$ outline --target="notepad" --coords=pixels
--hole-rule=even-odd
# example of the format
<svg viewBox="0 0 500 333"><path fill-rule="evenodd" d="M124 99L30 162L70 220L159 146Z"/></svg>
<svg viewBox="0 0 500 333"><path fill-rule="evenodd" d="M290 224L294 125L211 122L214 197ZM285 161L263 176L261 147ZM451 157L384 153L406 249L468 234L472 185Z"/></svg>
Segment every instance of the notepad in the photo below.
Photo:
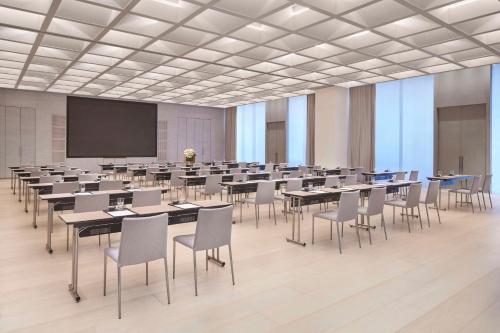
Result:
<svg viewBox="0 0 500 333"><path fill-rule="evenodd" d="M126 190L129 192L141 191L143 189L137 188L132 188L134 189L131 188Z"/></svg>
<svg viewBox="0 0 500 333"><path fill-rule="evenodd" d="M327 193L327 192L320 190L312 190L308 192L312 193Z"/></svg>
<svg viewBox="0 0 500 333"><path fill-rule="evenodd" d="M93 193L87 192L77 192L73 194L76 196L81 196L90 195Z"/></svg>
<svg viewBox="0 0 500 333"><path fill-rule="evenodd" d="M122 210L108 211L107 213L112 216L115 217L120 217L133 215L137 214L127 209L124 210Z"/></svg>
<svg viewBox="0 0 500 333"><path fill-rule="evenodd" d="M201 207L199 206L194 204L188 203L183 203L185 204L180 204L174 205L175 207L183 209L189 209Z"/></svg>

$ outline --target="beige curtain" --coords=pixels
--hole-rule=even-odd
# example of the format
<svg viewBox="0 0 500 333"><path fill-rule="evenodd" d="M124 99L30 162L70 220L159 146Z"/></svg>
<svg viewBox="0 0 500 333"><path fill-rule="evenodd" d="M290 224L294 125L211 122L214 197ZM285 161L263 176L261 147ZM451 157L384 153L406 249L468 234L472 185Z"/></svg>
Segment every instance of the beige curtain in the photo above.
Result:
<svg viewBox="0 0 500 333"><path fill-rule="evenodd" d="M236 160L236 107L231 107L226 109L225 122L225 160Z"/></svg>
<svg viewBox="0 0 500 333"><path fill-rule="evenodd" d="M373 169L374 163L374 123L375 101L375 85L368 85L366 86L355 87L350 89L350 103L349 126L349 139L348 160L351 167L364 167L366 171Z"/></svg>
<svg viewBox="0 0 500 333"><path fill-rule="evenodd" d="M307 132L306 155L306 164L310 165L314 165L315 161L315 95L310 93L307 97Z"/></svg>

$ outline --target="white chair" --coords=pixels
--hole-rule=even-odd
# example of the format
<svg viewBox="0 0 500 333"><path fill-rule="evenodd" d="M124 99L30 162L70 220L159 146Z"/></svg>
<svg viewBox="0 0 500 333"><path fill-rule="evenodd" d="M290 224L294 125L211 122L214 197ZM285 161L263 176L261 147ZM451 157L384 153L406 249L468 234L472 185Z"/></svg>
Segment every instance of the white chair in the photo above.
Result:
<svg viewBox="0 0 500 333"><path fill-rule="evenodd" d="M137 190L133 192L132 203L132 207L139 207L148 206L161 205L161 189L144 189L142 190Z"/></svg>
<svg viewBox="0 0 500 333"><path fill-rule="evenodd" d="M274 180L282 179L283 177L283 173L280 171L272 171L271 174L271 179Z"/></svg>
<svg viewBox="0 0 500 333"><path fill-rule="evenodd" d="M276 183L273 181L259 181L257 188L256 196L251 198L244 199L244 202L248 204L252 204L255 206L256 228L258 228L258 224L260 216L260 211L259 206L265 204L269 204L269 219L270 217L270 206L272 205L273 209L274 219L276 225L276 218L274 200L274 194Z"/></svg>
<svg viewBox="0 0 500 333"><path fill-rule="evenodd" d="M410 173L409 177L409 181L418 181L418 175L419 171L417 170L411 170Z"/></svg>
<svg viewBox="0 0 500 333"><path fill-rule="evenodd" d="M395 211L396 207L400 207L403 211L404 208L407 220L408 228L409 232L411 233L410 221L409 220L408 209L417 208L421 229L423 229L421 217L419 204L422 185L421 183L414 183L410 185L410 187L406 200L398 199L390 200L385 202L385 204L393 207L393 223L395 223Z"/></svg>
<svg viewBox="0 0 500 333"><path fill-rule="evenodd" d="M62 182L62 176L60 175L42 175L41 177L40 175L39 183L55 183Z"/></svg>
<svg viewBox="0 0 500 333"><path fill-rule="evenodd" d="M67 170L63 173L67 176L73 176L80 175L83 171L80 169L75 169L71 170Z"/></svg>
<svg viewBox="0 0 500 333"><path fill-rule="evenodd" d="M383 212L386 193L386 187L381 187L379 188L372 188L368 199L368 203L366 207L358 207L358 214L366 217L370 244L372 244L371 230L370 219L371 216L381 215L381 225L384 230L385 238L387 241L387 235L385 221Z"/></svg>
<svg viewBox="0 0 500 333"><path fill-rule="evenodd" d="M239 173L241 173L241 168L231 168L229 172L232 174Z"/></svg>
<svg viewBox="0 0 500 333"><path fill-rule="evenodd" d="M233 181L237 182L242 181L246 181L247 177L248 176L244 173L235 173L237 174L233 174Z"/></svg>
<svg viewBox="0 0 500 333"><path fill-rule="evenodd" d="M398 181L404 181L405 177L405 172L400 171L395 173L395 180Z"/></svg>
<svg viewBox="0 0 500 333"><path fill-rule="evenodd" d="M171 170L170 189L170 195L172 199L172 190L176 188L177 194L177 198L179 195L179 189L184 187L185 183L183 179L179 178L180 176L184 176L186 175L186 171L182 170L173 170L172 172Z"/></svg>
<svg viewBox="0 0 500 333"><path fill-rule="evenodd" d="M116 190L121 190L123 186L123 181L121 180L101 180L99 183L98 188L99 186L99 191Z"/></svg>
<svg viewBox="0 0 500 333"><path fill-rule="evenodd" d="M151 166L147 168L146 173L145 179L146 183L151 182L152 186L156 185L155 184L155 174L152 173L155 172L159 172L160 170L161 169L157 166Z"/></svg>
<svg viewBox="0 0 500 333"><path fill-rule="evenodd" d="M481 205L481 203L479 195L479 190L481 182L482 176L473 176L473 180L471 186L468 188L450 189L448 192L448 210L450 207L450 193L455 193L455 207L457 207L457 198L458 194L463 195L465 195L467 199L470 198L470 202L473 214L474 212L475 214L473 200L473 195L477 195L477 198L480 211L482 210Z"/></svg>
<svg viewBox="0 0 500 333"><path fill-rule="evenodd" d="M212 195L219 194L222 201L222 194L223 186L221 185L222 179L222 174L215 174L213 175L207 175L205 183L205 187L197 191L201 194L204 195L204 199L206 199L208 195L211 200Z"/></svg>
<svg viewBox="0 0 500 333"><path fill-rule="evenodd" d="M269 173L273 171L274 171L274 163L269 163L265 164L264 172L268 172Z"/></svg>
<svg viewBox="0 0 500 333"><path fill-rule="evenodd" d="M345 177L344 186L349 186L356 185L357 183L357 175L346 175Z"/></svg>
<svg viewBox="0 0 500 333"><path fill-rule="evenodd" d="M286 163L279 163L279 168L281 168L279 169L288 167L288 164Z"/></svg>
<svg viewBox="0 0 500 333"><path fill-rule="evenodd" d="M99 194L83 195L79 195L75 196L74 213L78 213L87 212L107 210L109 207L109 194L105 193L101 193ZM108 245L110 246L111 242L110 235L108 232ZM101 245L101 237L100 239L101 234L99 234L99 245Z"/></svg>
<svg viewBox="0 0 500 333"><path fill-rule="evenodd" d="M342 252L341 233L339 231L339 223L342 227L342 237L343 235L343 223L355 219L355 225L359 247L361 247L358 224L358 202L360 194L360 191L350 191L348 192L342 192L340 198L339 207L337 211L318 212L313 214L312 221L312 242L314 245L315 223L315 219L318 218L328 220L330 221L330 239L333 239L333 221L336 221L338 241L339 251L341 254Z"/></svg>
<svg viewBox="0 0 500 333"><path fill-rule="evenodd" d="M340 175L349 175L350 173L350 169L348 168L341 168L340 171Z"/></svg>
<svg viewBox="0 0 500 333"><path fill-rule="evenodd" d="M331 188L338 185L339 183L339 176L335 175L329 175L331 176L326 176L325 181L324 187L327 188Z"/></svg>
<svg viewBox="0 0 500 333"><path fill-rule="evenodd" d="M364 167L356 167L354 173L357 177L357 182L362 183L364 182L364 175L362 174L364 171Z"/></svg>
<svg viewBox="0 0 500 333"><path fill-rule="evenodd" d="M207 176L211 174L211 173L210 169L201 169L198 171L198 175L203 176Z"/></svg>
<svg viewBox="0 0 500 333"><path fill-rule="evenodd" d="M482 186L479 189L479 191L482 195L483 200L483 204L486 211L486 205L485 198L484 194L487 193L489 197L490 207L493 208L492 204L491 193L491 189L492 175L490 174L486 174L484 177Z"/></svg>
<svg viewBox="0 0 500 333"><path fill-rule="evenodd" d="M425 198L422 200L420 200L420 203L424 205L428 222L429 229L430 227L430 222L428 209L428 205L433 204L437 212L438 220L441 225L440 214L439 216L438 197L439 193L440 181L438 180L436 181L431 181L429 182Z"/></svg>
<svg viewBox="0 0 500 333"><path fill-rule="evenodd" d="M287 192L298 191L302 189L302 185L303 183L302 179L298 178L288 178L286 183L285 190ZM274 199L281 201L283 201L284 209L283 211L285 216L286 222L288 222L287 212L288 213L287 205L291 200L291 198L286 196L282 194L274 195Z"/></svg>
<svg viewBox="0 0 500 333"><path fill-rule="evenodd" d="M304 176L306 174L303 171L299 169L300 170L294 170L290 171L290 172L288 176L288 178L299 178Z"/></svg>
<svg viewBox="0 0 500 333"><path fill-rule="evenodd" d="M124 218L122 224L120 244L118 248L114 247L107 248L104 252L104 276L103 293L106 297L106 287L107 257L111 258L117 264L118 274L118 318L121 319L121 269L126 266L141 264L146 263L146 286L149 282L148 269L148 263L156 260L163 259L165 274L168 304L170 304L170 296L168 276L167 255L167 242L168 214L155 215L157 216L134 218Z"/></svg>
<svg viewBox="0 0 500 333"><path fill-rule="evenodd" d="M41 170L34 170L36 171L31 171L30 174L31 177L38 177L45 176L49 176L50 172L48 170L44 170L40 171Z"/></svg>
<svg viewBox="0 0 500 333"><path fill-rule="evenodd" d="M231 243L232 217L233 206L210 209L199 209L195 233L186 235L180 235L173 238L173 280L175 277L176 243L179 243L193 250L193 262L195 290L195 296L197 296L197 276L196 251L205 251L206 257L206 270L208 270L208 250L219 248L223 246L228 246L232 280L233 285L235 285Z"/></svg>
<svg viewBox="0 0 500 333"><path fill-rule="evenodd" d="M78 174L78 181L96 181L98 179L98 175L93 173L85 174L82 173Z"/></svg>

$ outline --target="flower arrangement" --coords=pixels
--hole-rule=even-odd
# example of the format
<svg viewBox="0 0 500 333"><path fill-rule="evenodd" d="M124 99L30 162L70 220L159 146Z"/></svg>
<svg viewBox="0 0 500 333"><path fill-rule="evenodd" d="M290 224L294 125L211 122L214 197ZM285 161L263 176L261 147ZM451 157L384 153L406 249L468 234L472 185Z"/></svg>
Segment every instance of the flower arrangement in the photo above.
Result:
<svg viewBox="0 0 500 333"><path fill-rule="evenodd" d="M188 162L194 162L195 160L196 153L194 149L192 148L188 148L184 150L183 155L184 153L185 161Z"/></svg>

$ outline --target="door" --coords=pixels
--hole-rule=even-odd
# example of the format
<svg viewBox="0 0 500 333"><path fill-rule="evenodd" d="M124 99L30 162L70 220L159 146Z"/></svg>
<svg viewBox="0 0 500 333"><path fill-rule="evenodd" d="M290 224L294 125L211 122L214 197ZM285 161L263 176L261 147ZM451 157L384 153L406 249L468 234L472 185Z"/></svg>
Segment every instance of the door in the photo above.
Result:
<svg viewBox="0 0 500 333"><path fill-rule="evenodd" d="M486 104L480 104L478 105L470 105L441 108L438 109L438 169L447 174L452 169L455 173L468 174L486 174L486 168L487 147L486 128Z"/></svg>
<svg viewBox="0 0 500 333"><path fill-rule="evenodd" d="M286 129L285 122L268 122L266 130L266 162L277 163L282 163L286 162Z"/></svg>

